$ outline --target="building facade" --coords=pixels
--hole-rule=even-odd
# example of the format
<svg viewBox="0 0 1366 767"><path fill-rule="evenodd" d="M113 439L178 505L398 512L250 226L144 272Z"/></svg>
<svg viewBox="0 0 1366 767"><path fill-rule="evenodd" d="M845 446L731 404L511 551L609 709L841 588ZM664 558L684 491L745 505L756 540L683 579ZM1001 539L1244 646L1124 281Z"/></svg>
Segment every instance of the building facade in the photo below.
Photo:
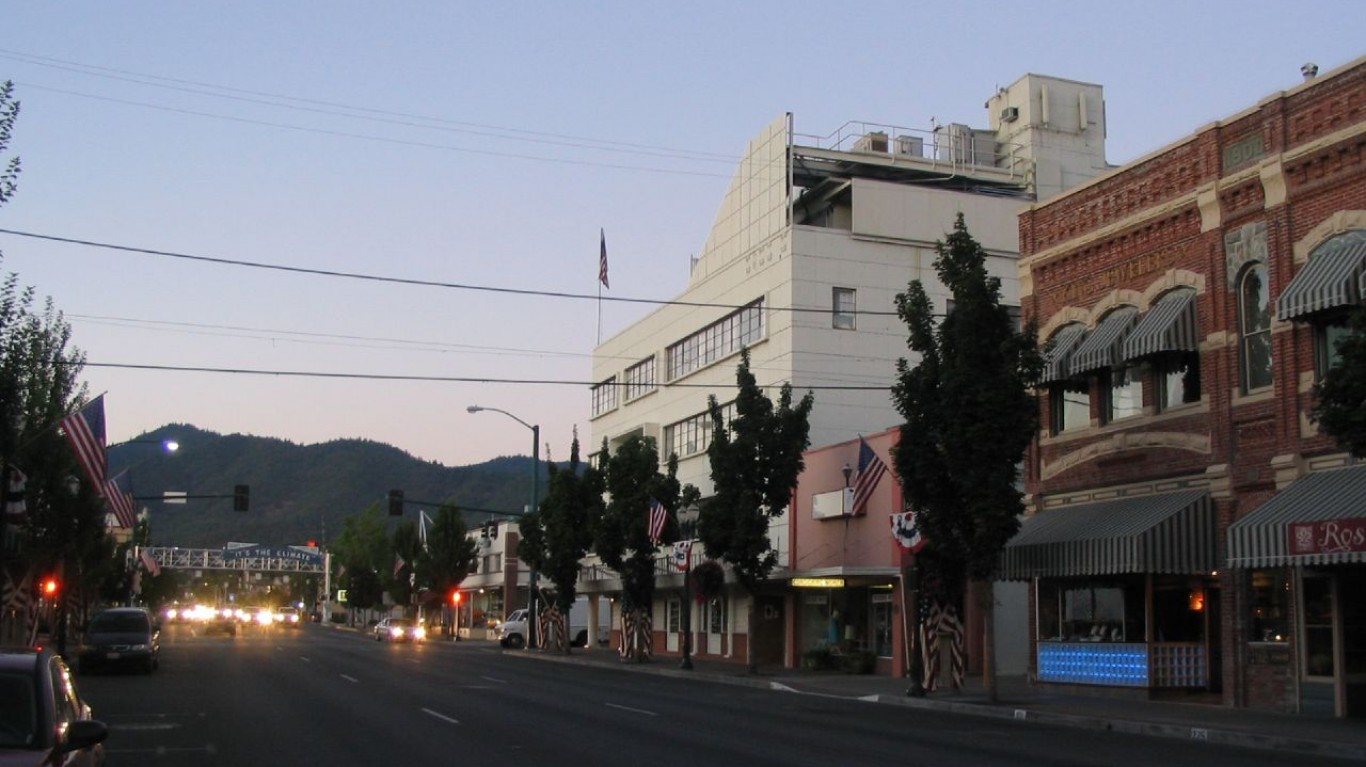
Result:
<svg viewBox="0 0 1366 767"><path fill-rule="evenodd" d="M653 438L662 457L677 454L680 480L710 494L708 395L715 395L724 408L734 398L736 365L742 348L750 351L752 373L763 388L790 383L797 397L812 390L811 445L816 449L880 432L901 421L889 397L897 360L908 355L905 326L896 315L895 296L919 279L939 311L948 311L949 295L933 270L935 247L962 213L968 229L989 254L987 270L1001 281L1004 302L1016 305L1019 294L1017 214L1027 205L1104 171L1104 113L1101 86L1029 74L987 99L988 129L951 124L924 131L859 123L819 138L797 134L791 114L777 118L749 143L688 282L673 302L662 306L594 349L590 445L616 445L635 435ZM748 600L737 593L700 607L681 602L681 577L663 569L655 624L672 636L676 612L690 610L691 625L708 627L702 653L742 659L749 641L758 643L763 661L793 657L786 586L759 610L769 628L747 627ZM779 554L779 579L799 569L790 512L771 526L771 542ZM676 645L665 635L654 642L658 649ZM597 585L610 590L610 576Z"/></svg>
<svg viewBox="0 0 1366 767"><path fill-rule="evenodd" d="M1005 576L1031 584L1031 671L1044 683L1130 688L1151 695L1177 690L1212 692L1227 705L1342 716L1365 716L1366 547L1353 542L1366 514L1366 470L1314 426L1314 387L1334 359L1333 342L1347 332L1346 313L1363 303L1362 264L1366 254L1366 62L1365 58L1323 75L1306 67L1305 81L1089 183L1033 206L1020 216L1021 298L1025 317L1038 321L1047 364L1040 390L1041 430L1028 458L1026 480L1031 512L1004 557Z"/></svg>

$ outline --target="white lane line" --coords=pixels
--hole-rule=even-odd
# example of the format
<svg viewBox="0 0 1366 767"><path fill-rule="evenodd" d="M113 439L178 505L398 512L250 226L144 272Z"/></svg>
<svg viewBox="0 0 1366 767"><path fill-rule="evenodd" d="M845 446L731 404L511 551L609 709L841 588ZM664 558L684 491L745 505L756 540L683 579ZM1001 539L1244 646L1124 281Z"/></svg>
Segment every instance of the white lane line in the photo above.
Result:
<svg viewBox="0 0 1366 767"><path fill-rule="evenodd" d="M459 721L427 708L422 708L421 711L433 717L449 723L458 725Z"/></svg>
<svg viewBox="0 0 1366 767"><path fill-rule="evenodd" d="M299 656L299 658L302 662L309 663L311 662L311 658L307 656Z"/></svg>
<svg viewBox="0 0 1366 767"><path fill-rule="evenodd" d="M617 709L634 713L651 716L658 716L658 713L647 710L629 707L610 703L605 703L606 706Z"/></svg>
<svg viewBox="0 0 1366 767"><path fill-rule="evenodd" d="M340 674L341 678L353 683L358 683L358 679L345 674Z"/></svg>
<svg viewBox="0 0 1366 767"><path fill-rule="evenodd" d="M506 680L498 678L486 676L481 676L482 679L492 682L500 684L505 684L509 683Z"/></svg>

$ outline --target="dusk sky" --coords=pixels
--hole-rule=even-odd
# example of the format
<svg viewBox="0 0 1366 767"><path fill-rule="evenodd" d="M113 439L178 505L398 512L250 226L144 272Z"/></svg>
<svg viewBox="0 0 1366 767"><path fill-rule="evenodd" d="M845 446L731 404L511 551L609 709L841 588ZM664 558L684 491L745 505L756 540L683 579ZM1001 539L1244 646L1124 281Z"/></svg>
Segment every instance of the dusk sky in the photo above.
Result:
<svg viewBox="0 0 1366 767"><path fill-rule="evenodd" d="M986 98L1027 72L1081 80L1105 87L1109 163L1129 162L1301 82L1300 65L1313 61L1323 73L1365 54L1361 1L1307 2L801 2L302 2L162 3L4 2L0 80L14 80L22 109L8 153L24 163L16 197L0 211L0 230L111 245L119 250L0 232L1 267L63 311L89 364L82 377L92 394L104 392L111 443L175 422L308 444L343 438L372 439L449 466L530 452L530 431L496 413L467 414L469 404L502 409L540 427L553 459L566 459L574 426L587 438L592 349L653 308L646 303L596 301L600 229L606 232L610 283L604 298L666 300L681 293L747 140L781 113L792 111L797 133L825 136L852 120L928 130L934 122L987 127ZM246 263L385 278L365 280L250 266ZM499 292L507 289L567 294L563 297ZM272 373L172 371L130 366ZM452 380L384 380L380 375Z"/></svg>

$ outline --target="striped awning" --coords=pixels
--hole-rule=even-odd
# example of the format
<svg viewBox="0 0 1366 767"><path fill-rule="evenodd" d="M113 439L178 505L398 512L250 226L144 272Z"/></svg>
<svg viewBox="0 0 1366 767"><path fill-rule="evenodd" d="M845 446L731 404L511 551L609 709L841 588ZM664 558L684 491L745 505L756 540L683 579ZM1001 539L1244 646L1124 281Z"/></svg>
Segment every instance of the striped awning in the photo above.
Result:
<svg viewBox="0 0 1366 767"><path fill-rule="evenodd" d="M1353 242L1343 246L1315 252L1280 294L1276 304L1278 320L1292 320L1320 311L1346 306L1354 306L1362 303L1363 262L1366 262L1366 242Z"/></svg>
<svg viewBox="0 0 1366 767"><path fill-rule="evenodd" d="M1086 327L1079 323L1072 323L1064 326L1053 334L1044 354L1044 365L1041 383L1049 383L1069 379L1068 361L1074 350L1086 335Z"/></svg>
<svg viewBox="0 0 1366 767"><path fill-rule="evenodd" d="M1070 374L1076 376L1096 369L1113 367L1121 362L1121 347L1128 333L1135 323L1138 315L1137 307L1125 306L1110 312L1077 348L1071 357L1069 365Z"/></svg>
<svg viewBox="0 0 1366 767"><path fill-rule="evenodd" d="M1297 480L1230 526L1228 530L1228 567L1255 568L1288 565L1309 565L1366 562L1366 551L1352 550L1353 546L1342 546L1335 550L1321 550L1333 546L1292 547L1291 526L1308 527L1303 524L1366 519L1366 465L1314 473Z"/></svg>
<svg viewBox="0 0 1366 767"><path fill-rule="evenodd" d="M1198 324L1196 309L1196 293L1194 289L1186 288L1172 291L1162 296L1142 318L1127 336L1123 344L1122 359L1131 360L1162 352L1185 351L1199 351Z"/></svg>
<svg viewBox="0 0 1366 767"><path fill-rule="evenodd" d="M1024 520L1018 533L1006 546L1001 558L1001 579L1026 580L1031 578L1143 573L1166 574L1199 574L1218 569L1217 520L1208 492L1202 490L1131 497L1041 512Z"/></svg>

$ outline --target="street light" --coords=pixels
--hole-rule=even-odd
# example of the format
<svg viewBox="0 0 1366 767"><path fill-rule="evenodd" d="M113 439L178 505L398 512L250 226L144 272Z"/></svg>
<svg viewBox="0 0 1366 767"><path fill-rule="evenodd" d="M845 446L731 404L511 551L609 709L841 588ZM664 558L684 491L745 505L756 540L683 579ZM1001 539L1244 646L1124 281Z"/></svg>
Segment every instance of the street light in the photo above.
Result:
<svg viewBox="0 0 1366 767"><path fill-rule="evenodd" d="M539 425L533 425L502 409L472 405L467 407L467 412L472 414L484 411L500 413L510 418L531 430L533 439L531 489L529 512L535 512L538 506L539 478ZM528 647L535 647L537 642L537 590L538 574L534 569L529 572L529 600Z"/></svg>

